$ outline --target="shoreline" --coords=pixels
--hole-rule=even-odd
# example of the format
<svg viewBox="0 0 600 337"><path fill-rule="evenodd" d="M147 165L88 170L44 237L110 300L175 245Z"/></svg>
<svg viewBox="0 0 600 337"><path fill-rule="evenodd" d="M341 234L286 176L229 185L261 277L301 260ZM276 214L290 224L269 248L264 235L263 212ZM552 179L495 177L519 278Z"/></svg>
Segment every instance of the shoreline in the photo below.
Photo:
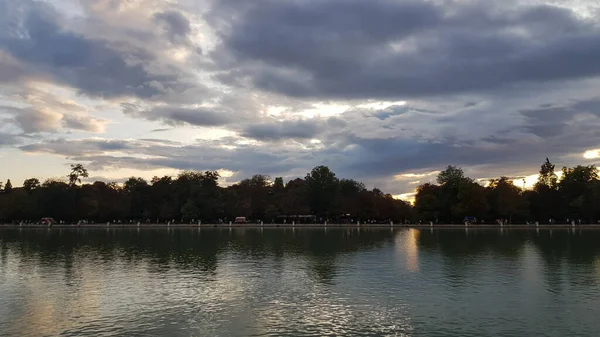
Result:
<svg viewBox="0 0 600 337"><path fill-rule="evenodd" d="M71 224L55 224L51 226L26 224L21 225L17 224L0 224L0 228L14 228L37 229L46 228L50 229L54 228L65 229L105 229L109 228L116 229L160 229L185 228L189 229L193 228L220 229L238 228L258 229L265 228L276 229L331 228L358 229L384 229L388 228L399 229L404 228L411 229L510 229L523 230L542 229L546 230L559 229L589 229L600 230L600 224L584 224L580 225L558 224L551 225L549 224L531 225L517 224L513 225L483 224L470 225L446 224L423 225L413 224L336 224L253 224L170 224L108 224L110 225L96 223L92 224L73 225Z"/></svg>

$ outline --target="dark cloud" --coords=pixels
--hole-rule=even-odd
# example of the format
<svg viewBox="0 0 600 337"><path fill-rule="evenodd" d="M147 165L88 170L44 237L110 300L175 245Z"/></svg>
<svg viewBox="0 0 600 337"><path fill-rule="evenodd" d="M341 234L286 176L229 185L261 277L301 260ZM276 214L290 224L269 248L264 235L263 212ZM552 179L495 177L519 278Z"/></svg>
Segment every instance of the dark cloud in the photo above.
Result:
<svg viewBox="0 0 600 337"><path fill-rule="evenodd" d="M274 140L297 139L308 139L315 138L320 131L319 121L312 119L314 120L290 120L277 122L257 124L252 124L245 127L241 133L241 136L258 140Z"/></svg>
<svg viewBox="0 0 600 337"><path fill-rule="evenodd" d="M600 104L596 97L600 67L600 26L596 17L579 15L567 7L522 4L518 1L317 0L295 1L257 0L219 0L208 10L157 0L141 9L117 1L81 2L83 17L63 15L46 2L0 0L0 83L4 88L19 87L23 90L10 90L2 97L18 108L9 111L0 135L0 144L25 144L20 150L53 154L88 165L95 170L172 168L177 169L229 169L242 178L258 173L289 177L302 176L315 165L329 165L339 176L355 178L396 194L412 191L415 181L426 181L429 177L394 181L399 172L431 172L452 164L462 165L477 177L534 173L547 155L559 165L576 163L585 149L600 148ZM116 103L124 101L122 111L128 116L164 124L170 128L153 129L143 140L53 139L43 131L73 129L98 132L104 123L87 114L102 109L102 116L107 119ZM185 126L218 127L236 136L188 143L149 138ZM326 104L349 107L342 113L326 118L330 111L320 110ZM204 42L211 52L197 53L197 40ZM93 98L80 100L66 86ZM60 96L53 100L33 90L47 91ZM406 103L383 107L381 100ZM111 137L119 137L122 127L111 129ZM303 120L306 109L318 117ZM269 115L273 108L280 111L276 117ZM207 22L193 21L203 16Z"/></svg>
<svg viewBox="0 0 600 337"><path fill-rule="evenodd" d="M151 98L169 91L186 89L184 74L172 68L169 72L153 71L158 67L152 65L156 57L145 51L121 44L112 43L106 40L90 38L68 30L60 26L60 17L53 8L40 2L23 1L18 3L7 0L3 0L2 5L7 11L0 15L0 20L5 21L4 28L0 33L0 48L26 66L37 75L49 77L55 81L66 84L92 96L107 97L130 95L146 98Z"/></svg>
<svg viewBox="0 0 600 337"><path fill-rule="evenodd" d="M180 42L186 38L191 31L190 22L182 13L178 11L171 10L166 12L156 13L154 16L155 21L164 24L165 28L169 35L171 41L176 42Z"/></svg>
<svg viewBox="0 0 600 337"><path fill-rule="evenodd" d="M550 137L561 134L568 126L568 122L573 118L573 114L577 111L568 107L560 106L549 106L547 107L540 107L539 109L527 110L521 112L526 118L526 123L524 127L526 130L540 137Z"/></svg>
<svg viewBox="0 0 600 337"><path fill-rule="evenodd" d="M263 0L241 5L239 1L219 1L206 17L218 30L222 43L212 56L224 71L218 78L231 84L243 85L246 79L259 88L298 97L345 98L400 98L468 92L510 87L517 84L590 77L600 75L600 26L591 19L584 19L568 8L545 5L521 6L506 2L452 2L331 0L298 2Z"/></svg>

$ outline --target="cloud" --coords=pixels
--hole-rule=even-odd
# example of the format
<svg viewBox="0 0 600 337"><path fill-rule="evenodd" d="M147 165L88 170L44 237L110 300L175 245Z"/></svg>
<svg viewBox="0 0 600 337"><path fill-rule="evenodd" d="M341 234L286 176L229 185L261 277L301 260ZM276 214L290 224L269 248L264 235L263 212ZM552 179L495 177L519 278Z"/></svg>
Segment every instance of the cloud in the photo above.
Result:
<svg viewBox="0 0 600 337"><path fill-rule="evenodd" d="M98 155L108 151L124 151L133 148L136 144L141 147L144 144L120 140L93 139L81 140L77 140L57 139L55 140L45 141L33 144L21 146L20 149L26 152L39 153L47 153L60 155L69 157L72 156Z"/></svg>
<svg viewBox="0 0 600 337"><path fill-rule="evenodd" d="M180 42L186 39L188 34L191 32L190 22L182 13L177 11L170 10L165 12L155 13L154 18L156 22L164 24L167 31L172 42Z"/></svg>
<svg viewBox="0 0 600 337"><path fill-rule="evenodd" d="M18 144L18 138L16 135L2 132L0 132L0 147L12 146Z"/></svg>
<svg viewBox="0 0 600 337"><path fill-rule="evenodd" d="M292 96L308 98L392 98L420 97L506 88L523 83L540 83L551 81L586 78L600 74L600 27L595 17L584 18L569 8L549 5L520 5L513 2L453 2L329 0L300 2L263 0L241 5L239 1L218 1L206 19L214 23L222 42L212 55L223 71L218 78L232 85L253 85L262 89Z"/></svg>
<svg viewBox="0 0 600 337"><path fill-rule="evenodd" d="M107 122L102 120L86 116L63 116L62 123L63 126L68 129L80 130L95 133L103 133L104 129Z"/></svg>
<svg viewBox="0 0 600 337"><path fill-rule="evenodd" d="M96 97L105 97L134 96L146 98L152 98L173 90L183 90L190 86L186 83L184 73L172 66L165 71L154 54L150 51L104 39L88 37L61 26L63 19L53 7L44 3L24 0L17 3L7 0L3 0L0 6L6 9L0 17L5 23L4 28L0 34L0 49L27 67L34 74L72 87L88 95Z"/></svg>
<svg viewBox="0 0 600 337"><path fill-rule="evenodd" d="M559 166L579 163L585 151L600 148L600 100L597 89L600 84L600 23L596 14L567 0L552 1L553 5L522 0L494 1L419 1L357 0L257 1L219 0L165 2L161 0L112 1L108 0L44 2L0 0L0 105L12 108L1 113L0 141L30 153L46 153L85 163L101 177L120 168L149 171L157 169L225 169L234 172L231 181L258 173L293 177L302 176L315 165L329 165L339 176L354 178L397 195L412 192L418 179L422 184L436 175L395 179L397 175L431 173L451 164L461 165L474 178L533 174L547 155ZM72 138L86 136L70 130L101 133L103 138ZM197 136L211 139L191 142Z"/></svg>
<svg viewBox="0 0 600 337"><path fill-rule="evenodd" d="M251 124L245 127L241 133L241 136L258 140L275 140L298 139L308 139L315 138L319 133L321 128L318 120L287 120L283 121L276 121L268 123L255 124Z"/></svg>
<svg viewBox="0 0 600 337"><path fill-rule="evenodd" d="M206 107L190 108L171 106L158 106L145 110L140 106L134 104L124 103L122 105L124 113L129 116L141 118L153 121L160 121L167 125L178 126L186 124L196 126L220 126L228 124L234 121L235 117L229 112L225 111L218 111L219 107Z"/></svg>
<svg viewBox="0 0 600 337"><path fill-rule="evenodd" d="M48 132L54 131L59 127L62 116L60 114L47 111L42 111L32 108L25 108L3 107L1 109L9 113L14 115L14 123L21 128L23 132L27 133Z"/></svg>
<svg viewBox="0 0 600 337"><path fill-rule="evenodd" d="M64 156L70 160L85 163L93 170L109 170L127 168L142 170L153 170L159 168L169 168L185 170L189 169L198 170L218 170L225 169L236 172L236 176L244 178L259 172L263 174L279 174L293 171L299 168L303 170L303 174L312 167L307 166L310 155L309 150L300 151L295 148L281 148L275 153L268 148L246 144L237 144L229 149L223 146L234 144L228 140L214 141L200 141L190 144L157 140L118 140L96 139L91 138L75 140L61 139L49 140L19 147L21 150L30 153L46 153Z"/></svg>
<svg viewBox="0 0 600 337"><path fill-rule="evenodd" d="M20 105L23 107L11 106L0 106L0 112L10 117L4 121L13 125L20 129L24 134L28 134L44 132L56 132L63 128L69 130L76 130L97 133L102 133L108 121L101 119L88 116L86 107L69 101L69 100L52 93L57 87L43 88L37 88L31 85L30 87L19 89L14 92L15 99L12 103L16 105Z"/></svg>

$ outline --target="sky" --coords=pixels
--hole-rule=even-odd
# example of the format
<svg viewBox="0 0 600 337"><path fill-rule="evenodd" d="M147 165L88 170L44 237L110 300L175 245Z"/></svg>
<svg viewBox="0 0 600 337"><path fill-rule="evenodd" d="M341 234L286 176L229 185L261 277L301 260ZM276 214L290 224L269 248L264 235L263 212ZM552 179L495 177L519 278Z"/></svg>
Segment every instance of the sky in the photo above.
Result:
<svg viewBox="0 0 600 337"><path fill-rule="evenodd" d="M551 1L519 0L251 0L0 0L0 180L10 179L17 187L25 178L65 177L72 163L82 163L90 171L90 180L122 181L131 176L150 177L175 174L181 170L219 170L224 186L259 173L288 180L303 176L317 165L327 165L340 177L352 178L407 199L418 185L432 180L447 165L460 165L468 176L481 180L503 176L526 177L529 186L546 157L558 166L600 164L600 3L594 1L559 0Z"/></svg>

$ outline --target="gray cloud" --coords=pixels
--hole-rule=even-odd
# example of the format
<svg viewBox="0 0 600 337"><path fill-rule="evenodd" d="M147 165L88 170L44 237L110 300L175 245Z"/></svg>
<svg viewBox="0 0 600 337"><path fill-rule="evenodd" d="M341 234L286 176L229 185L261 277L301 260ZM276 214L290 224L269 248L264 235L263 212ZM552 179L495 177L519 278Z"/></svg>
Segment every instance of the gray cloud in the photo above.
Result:
<svg viewBox="0 0 600 337"><path fill-rule="evenodd" d="M125 95L133 95L146 98L150 98L172 90L183 90L188 87L184 74L172 67L169 72L157 71L157 66L151 66L156 60L154 55L146 51L100 39L89 38L61 27L59 23L61 18L52 7L43 3L26 0L16 3L12 1L2 0L2 7L7 10L0 15L0 20L4 21L3 29L0 35L0 48L26 66L37 75L49 77L55 81L71 86L91 96L106 97L113 97Z"/></svg>
<svg viewBox="0 0 600 337"><path fill-rule="evenodd" d="M290 120L267 123L253 124L246 126L240 134L244 137L260 140L274 140L297 139L310 139L315 137L320 131L319 121L312 119L314 120Z"/></svg>
<svg viewBox="0 0 600 337"><path fill-rule="evenodd" d="M98 155L108 151L121 151L130 150L137 147L143 147L144 143L139 143L122 140L104 140L98 139L76 140L57 139L55 140L43 141L38 143L21 146L20 149L26 152L48 153L70 157L74 156L93 155Z"/></svg>
<svg viewBox="0 0 600 337"><path fill-rule="evenodd" d="M65 128L69 129L80 130L89 132L98 133L103 132L104 128L105 121L100 120L86 116L64 115L62 119L62 124Z"/></svg>
<svg viewBox="0 0 600 337"><path fill-rule="evenodd" d="M155 21L164 24L165 28L169 35L171 41L176 42L180 42L186 39L187 35L191 32L190 22L181 12L177 11L170 10L168 11L157 13L154 16Z"/></svg>
<svg viewBox="0 0 600 337"><path fill-rule="evenodd" d="M33 107L26 107L22 108L11 106L0 106L0 113L9 116L2 121L7 125L15 126L24 134L29 134L43 132L55 132L59 126L60 128L60 121L63 115L48 111L41 111Z"/></svg>
<svg viewBox="0 0 600 337"><path fill-rule="evenodd" d="M0 0L0 86L22 86L8 99L17 106L32 106L8 113L8 136L0 134L0 143L21 144L27 135L11 136L23 130L34 135L19 148L25 152L49 153L85 163L95 170L172 168L177 169L230 169L242 178L257 173L296 177L323 163L341 176L359 179L397 195L414 189L411 180L395 181L392 176L405 172L430 172L451 164L463 165L475 177L533 174L547 155L560 166L578 163L584 150L600 147L600 107L597 90L600 67L600 25L595 16L580 16L567 6L522 5L523 1L434 1L340 0L274 1L214 0L209 10L193 1L187 6L156 0L134 9L120 1L80 2L86 20L61 14L42 2ZM47 139L56 136L38 132L66 128L97 132L100 121L86 114L96 112L108 118L120 97L125 115L149 121L134 134L165 124L174 129L191 126L214 127L236 133L234 137L188 143L157 139L160 133L147 133L137 140L71 139ZM31 82L56 83L49 91L71 87L82 94L96 99L82 101L69 92L54 102L32 92ZM323 103L350 107L334 117L305 119L304 110L318 113ZM384 100L405 103L378 109L363 104ZM222 81L208 91L203 83L206 78ZM109 135L118 138L124 127L117 122ZM207 53L198 53L197 40L206 41ZM276 117L270 116L272 108L281 109ZM239 137L260 140L250 144Z"/></svg>
<svg viewBox="0 0 600 337"><path fill-rule="evenodd" d="M264 0L241 6L238 1L219 1L207 16L216 26L223 42L213 55L224 70L218 78L230 84L244 85L245 78L262 89L300 97L376 98L425 96L506 88L521 83L530 83L597 76L600 72L600 26L591 19L583 19L568 8L545 5L518 6L513 3L495 2L445 2L332 0L297 2L287 2Z"/></svg>
<svg viewBox="0 0 600 337"><path fill-rule="evenodd" d="M0 132L0 147L11 146L15 145L19 143L18 136L13 134L6 133Z"/></svg>
<svg viewBox="0 0 600 337"><path fill-rule="evenodd" d="M280 148L276 153L267 148L237 144L235 149L227 149L222 146L231 144L228 140L212 141L202 141L192 144L186 144L157 140L110 140L88 139L75 140L57 139L19 147L23 151L33 153L47 153L64 156L73 161L88 163L89 167L94 170L103 170L121 168L131 168L141 170L149 170L159 168L165 168L203 170L216 170L224 168L237 172L239 176L246 177L256 173L269 174L279 174L289 172L299 168L308 167L310 155L306 149L303 154L295 149Z"/></svg>
<svg viewBox="0 0 600 337"><path fill-rule="evenodd" d="M414 139L407 137L378 138L371 136L357 136L349 132L342 146L347 149L345 165L341 170L347 174L374 177L389 176L399 172L440 169L449 164L461 165L467 167L486 167L476 173L494 177L494 173L521 175L534 173L545 157L550 157L561 165L575 165L584 162L582 155L585 149L600 147L600 116L591 115L579 107L589 106L593 99L569 104L524 110L519 113L525 117L524 123L512 128L505 123L500 125L497 132L492 132L488 135L471 139L457 131L444 138L425 140ZM417 133L424 125L412 124ZM468 127L475 128L479 127L475 119ZM340 150L330 148L328 151L336 152ZM515 119L514 115L506 119ZM455 124L459 123L460 119L456 119ZM486 130L492 130L484 126Z"/></svg>
<svg viewBox="0 0 600 337"><path fill-rule="evenodd" d="M0 106L0 111L11 117L5 119L4 122L13 124L22 130L26 134L45 132L56 132L61 126L66 129L84 131L98 133L103 131L106 121L98 119L85 115L79 115L66 112L57 112L52 109L39 109L35 107L30 107L20 108L9 106ZM53 107L59 107L58 101ZM69 112L69 109L64 110Z"/></svg>
<svg viewBox="0 0 600 337"><path fill-rule="evenodd" d="M204 107L198 108L188 108L169 106L160 106L145 110L141 107L133 104L122 103L123 111L126 115L154 121L160 121L166 124L174 126L179 126L185 124L197 126L220 126L228 124L234 121L235 117L228 111L217 111L221 108L208 108Z"/></svg>

